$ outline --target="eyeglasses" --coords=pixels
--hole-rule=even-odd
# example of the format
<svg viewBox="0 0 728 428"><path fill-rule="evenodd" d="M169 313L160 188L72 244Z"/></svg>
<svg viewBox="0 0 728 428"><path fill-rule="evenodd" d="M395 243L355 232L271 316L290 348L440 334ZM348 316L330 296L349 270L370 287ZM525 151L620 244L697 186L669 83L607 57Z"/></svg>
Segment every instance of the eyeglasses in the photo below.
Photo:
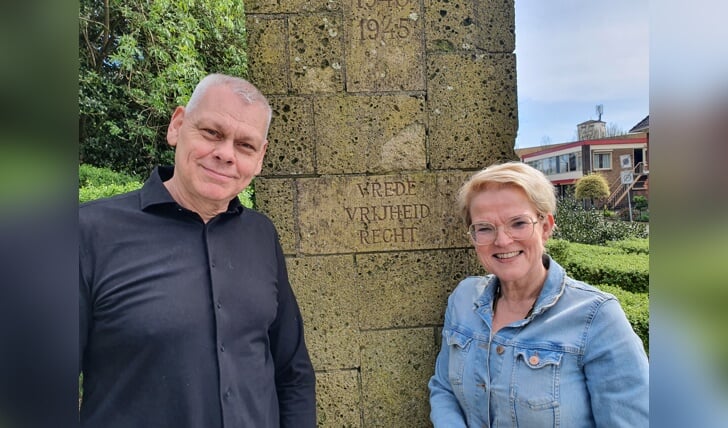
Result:
<svg viewBox="0 0 728 428"><path fill-rule="evenodd" d="M501 226L506 234L513 240L525 240L532 236L535 229L534 225L538 223L538 220L533 220L529 217L524 215L515 217L509 220L505 225ZM480 222L471 224L468 229L468 234L475 245L483 246L484 245L489 245L495 242L498 234L498 227L490 223L484 222ZM539 215L539 219L543 217Z"/></svg>

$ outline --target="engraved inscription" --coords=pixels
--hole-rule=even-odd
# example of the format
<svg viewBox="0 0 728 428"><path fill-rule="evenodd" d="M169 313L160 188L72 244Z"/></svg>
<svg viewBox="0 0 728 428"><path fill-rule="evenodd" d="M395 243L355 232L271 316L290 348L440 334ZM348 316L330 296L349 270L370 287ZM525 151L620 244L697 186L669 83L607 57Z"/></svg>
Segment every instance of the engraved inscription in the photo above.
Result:
<svg viewBox="0 0 728 428"><path fill-rule="evenodd" d="M356 231L359 243L363 245L398 243L411 243L416 242L418 238L417 233L419 229L414 223L431 216L431 209L429 205L422 203L407 203L400 200L404 198L417 196L415 181L408 180L370 181L356 184L356 189L361 197L369 198L369 205L344 206L344 211L348 220L362 226Z"/></svg>
<svg viewBox="0 0 728 428"><path fill-rule="evenodd" d="M384 41L394 39L407 39L414 33L417 18L416 14L411 14L406 17L394 17L395 12L394 8L403 8L409 6L415 6L415 0L357 0L357 6L369 15L375 10L381 11L384 9L382 16L369 16L361 18L358 22L359 38L359 43L376 40Z"/></svg>

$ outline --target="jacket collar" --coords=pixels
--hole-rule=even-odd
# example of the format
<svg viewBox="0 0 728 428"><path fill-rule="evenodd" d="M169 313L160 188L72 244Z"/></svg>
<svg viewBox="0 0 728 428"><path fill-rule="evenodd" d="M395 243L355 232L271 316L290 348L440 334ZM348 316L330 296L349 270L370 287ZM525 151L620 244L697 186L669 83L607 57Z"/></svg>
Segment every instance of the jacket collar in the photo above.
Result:
<svg viewBox="0 0 728 428"><path fill-rule="evenodd" d="M556 303L563 292L565 287L565 270L549 256L544 253L543 260L544 264L547 268L547 276L540 294L534 307L532 315L528 318L538 315ZM475 301L476 308L485 313L492 311L492 306L496 291L499 286L499 279L494 275L489 275L483 278L485 285L483 292Z"/></svg>

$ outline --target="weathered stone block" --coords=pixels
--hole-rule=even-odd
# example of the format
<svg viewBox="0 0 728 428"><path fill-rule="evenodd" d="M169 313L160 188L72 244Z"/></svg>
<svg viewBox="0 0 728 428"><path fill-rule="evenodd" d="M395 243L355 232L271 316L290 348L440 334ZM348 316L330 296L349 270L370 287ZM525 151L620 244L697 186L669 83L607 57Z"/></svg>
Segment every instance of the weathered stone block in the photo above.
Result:
<svg viewBox="0 0 728 428"><path fill-rule="evenodd" d="M299 97L275 97L268 97L273 111L273 116L268 138L269 143L265 157L262 173L263 176L304 174L311 174L315 171L314 159L315 135L313 113L310 100Z"/></svg>
<svg viewBox="0 0 728 428"><path fill-rule="evenodd" d="M348 43L346 51L347 77L346 90L350 92L403 90L410 91L420 91L425 89L424 62L423 21L418 0L349 0L344 5L344 13L348 37Z"/></svg>
<svg viewBox="0 0 728 428"><path fill-rule="evenodd" d="M384 96L346 96L322 97L315 100L314 108L318 128L317 171L323 174L378 172L376 173L407 170L422 170L426 168L426 122L424 97L403 95Z"/></svg>
<svg viewBox="0 0 728 428"><path fill-rule="evenodd" d="M288 90L288 60L285 50L280 48L287 44L286 24L285 19L256 16L249 16L247 20L248 44L248 56L249 78L265 95L278 94L286 94Z"/></svg>
<svg viewBox="0 0 728 428"><path fill-rule="evenodd" d="M480 169L493 163L518 159L513 148L517 129L516 75L515 55L510 54L444 54L430 56L428 67L428 109L430 127L429 150L430 167L434 169Z"/></svg>
<svg viewBox="0 0 728 428"><path fill-rule="evenodd" d="M448 296L460 281L469 274L471 254L467 249L454 250L363 254L356 256L357 266L357 283L359 283L361 312L367 315L359 320L362 329L381 329L393 327L412 327L442 324Z"/></svg>
<svg viewBox="0 0 728 428"><path fill-rule="evenodd" d="M344 371L331 371L317 374L316 391L318 424L318 428L359 428L361 424L359 376L357 370L348 370Z"/></svg>
<svg viewBox="0 0 728 428"><path fill-rule="evenodd" d="M359 315L358 294L353 255L342 256L308 257L287 258L290 281L294 289L304 320L306 341L315 370L323 370L359 367L359 332L358 325Z"/></svg>
<svg viewBox="0 0 728 428"><path fill-rule="evenodd" d="M515 24L514 5L512 0L495 0L464 2L445 0L425 0L427 51L438 51L451 52L459 50L473 50L477 48L489 52L510 53L515 50Z"/></svg>
<svg viewBox="0 0 728 428"><path fill-rule="evenodd" d="M335 11L341 9L341 0L249 0L245 0L246 13L249 14L259 13L272 14L292 13L326 11Z"/></svg>
<svg viewBox="0 0 728 428"><path fill-rule="evenodd" d="M468 247L469 243L464 234L465 230L453 202L457 190L469 174L458 172L454 173L419 173L377 176L332 176L317 178L303 178L296 180L299 227L301 235L301 254L317 254Z"/></svg>
<svg viewBox="0 0 728 428"><path fill-rule="evenodd" d="M433 342L433 328L423 328L364 332L362 342L362 366L361 370L363 401L364 427L377 427L418 428L429 426L429 395L427 384L434 371L434 367L437 351Z"/></svg>
<svg viewBox="0 0 728 428"><path fill-rule="evenodd" d="M293 201L295 201L293 180L289 179L270 179L262 177L257 177L254 182L255 192L256 208L270 217L278 231L281 245L285 254L292 254L296 252L296 247L298 234L295 226L294 205Z"/></svg>
<svg viewBox="0 0 728 428"><path fill-rule="evenodd" d="M307 94L341 92L343 88L342 60L343 56L343 34L340 15L328 13L328 14L296 15L289 17L289 29L290 33L289 48L291 89L295 93Z"/></svg>

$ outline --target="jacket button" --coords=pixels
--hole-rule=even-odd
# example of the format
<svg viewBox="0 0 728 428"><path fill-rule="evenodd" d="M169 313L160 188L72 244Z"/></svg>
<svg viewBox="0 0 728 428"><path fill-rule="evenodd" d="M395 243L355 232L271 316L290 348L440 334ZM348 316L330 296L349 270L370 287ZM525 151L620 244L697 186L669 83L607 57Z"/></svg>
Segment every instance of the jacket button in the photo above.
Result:
<svg viewBox="0 0 728 428"><path fill-rule="evenodd" d="M504 353L504 347L502 345L498 345L496 348L496 353L500 355Z"/></svg>
<svg viewBox="0 0 728 428"><path fill-rule="evenodd" d="M539 357L535 355L534 355L529 358L529 360L530 364L535 365L537 365L539 362Z"/></svg>

